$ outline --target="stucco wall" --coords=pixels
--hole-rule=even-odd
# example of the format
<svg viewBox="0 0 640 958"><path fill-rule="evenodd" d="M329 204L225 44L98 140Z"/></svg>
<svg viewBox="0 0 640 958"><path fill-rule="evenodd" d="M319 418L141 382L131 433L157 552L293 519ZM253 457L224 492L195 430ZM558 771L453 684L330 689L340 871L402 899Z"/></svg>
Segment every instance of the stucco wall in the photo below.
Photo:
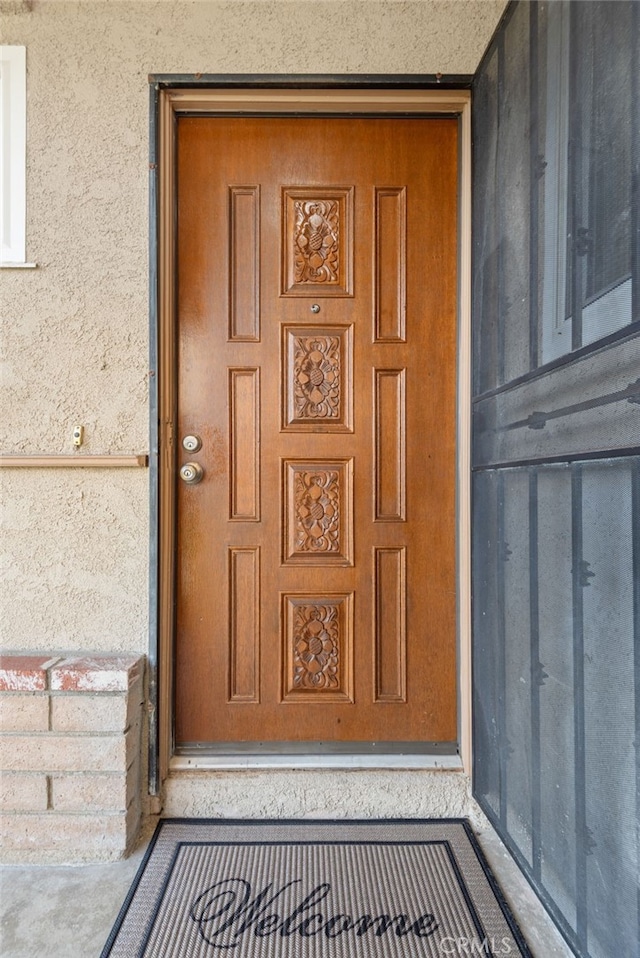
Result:
<svg viewBox="0 0 640 958"><path fill-rule="evenodd" d="M148 451L148 73L473 73L505 6L505 0L460 0L380 3L367 0L324 0L195 2L0 0L2 43L26 45L28 78L27 258L38 263L38 270L5 270L0 274L4 348L1 450L8 452L71 453L74 424L85 425L85 453L127 453ZM18 649L84 649L145 651L147 642L148 476L141 470L3 470L5 586L0 611L3 645Z"/></svg>

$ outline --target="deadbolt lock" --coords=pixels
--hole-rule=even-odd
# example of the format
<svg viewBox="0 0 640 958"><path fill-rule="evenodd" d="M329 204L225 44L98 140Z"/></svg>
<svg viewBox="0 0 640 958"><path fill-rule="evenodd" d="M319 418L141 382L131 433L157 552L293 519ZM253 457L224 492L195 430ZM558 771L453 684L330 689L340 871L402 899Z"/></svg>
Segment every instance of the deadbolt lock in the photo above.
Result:
<svg viewBox="0 0 640 958"><path fill-rule="evenodd" d="M202 441L199 436L193 435L188 435L183 438L182 443L184 449L189 452L196 452L200 450L202 446Z"/></svg>
<svg viewBox="0 0 640 958"><path fill-rule="evenodd" d="M200 464L193 462L186 462L180 469L180 477L185 483L194 485L198 483L203 479L204 471Z"/></svg>

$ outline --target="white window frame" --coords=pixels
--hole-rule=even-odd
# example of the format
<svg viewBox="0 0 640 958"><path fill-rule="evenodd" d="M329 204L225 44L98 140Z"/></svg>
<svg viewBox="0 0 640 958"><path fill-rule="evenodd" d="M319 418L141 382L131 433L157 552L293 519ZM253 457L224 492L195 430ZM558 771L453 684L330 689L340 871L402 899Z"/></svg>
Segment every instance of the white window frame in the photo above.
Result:
<svg viewBox="0 0 640 958"><path fill-rule="evenodd" d="M32 267L36 264L26 262L26 47L2 45L0 49L0 227L1 235L0 268Z"/></svg>
<svg viewBox="0 0 640 958"><path fill-rule="evenodd" d="M566 4L550 4L548 16L547 62L549 66L549 78L546 103L545 158L547 163L544 174L545 191L543 284L542 365L572 352L572 317L567 315L566 291L569 170L568 155L569 131L569 98L570 10ZM630 277L623 277L608 289L601 291L582 307L582 346L587 346L625 327L632 321L632 281Z"/></svg>
<svg viewBox="0 0 640 958"><path fill-rule="evenodd" d="M569 9L563 5L551 6L549 8L549 24L547 45L548 81L546 108L544 192L544 245L542 329L542 364L571 352L571 324L566 315L567 218L568 162L567 150L569 122Z"/></svg>

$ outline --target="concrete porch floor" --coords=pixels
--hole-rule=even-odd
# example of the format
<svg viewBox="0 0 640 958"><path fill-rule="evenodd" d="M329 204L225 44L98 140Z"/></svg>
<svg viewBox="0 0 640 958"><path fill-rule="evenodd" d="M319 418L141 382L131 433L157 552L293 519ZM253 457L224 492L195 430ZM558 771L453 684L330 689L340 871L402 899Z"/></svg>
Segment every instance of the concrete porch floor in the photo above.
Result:
<svg viewBox="0 0 640 958"><path fill-rule="evenodd" d="M0 955L8 958L98 958L143 856L153 830L153 823L145 831L134 853L126 860L107 864L72 866L4 866L0 871ZM570 958L573 954L551 922L529 885L492 829L478 833L479 841L528 942L535 958Z"/></svg>

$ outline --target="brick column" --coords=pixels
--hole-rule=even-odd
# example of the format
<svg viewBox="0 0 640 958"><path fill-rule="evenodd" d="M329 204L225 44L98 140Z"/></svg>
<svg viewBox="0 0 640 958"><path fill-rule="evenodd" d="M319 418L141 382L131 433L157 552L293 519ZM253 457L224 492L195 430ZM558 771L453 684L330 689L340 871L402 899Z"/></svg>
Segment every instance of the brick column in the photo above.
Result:
<svg viewBox="0 0 640 958"><path fill-rule="evenodd" d="M2 812L0 843L4 862L43 863L115 860L126 854L135 841L141 821L143 680L144 660L137 656L94 655L81 657L5 655L0 660L0 808Z"/></svg>

